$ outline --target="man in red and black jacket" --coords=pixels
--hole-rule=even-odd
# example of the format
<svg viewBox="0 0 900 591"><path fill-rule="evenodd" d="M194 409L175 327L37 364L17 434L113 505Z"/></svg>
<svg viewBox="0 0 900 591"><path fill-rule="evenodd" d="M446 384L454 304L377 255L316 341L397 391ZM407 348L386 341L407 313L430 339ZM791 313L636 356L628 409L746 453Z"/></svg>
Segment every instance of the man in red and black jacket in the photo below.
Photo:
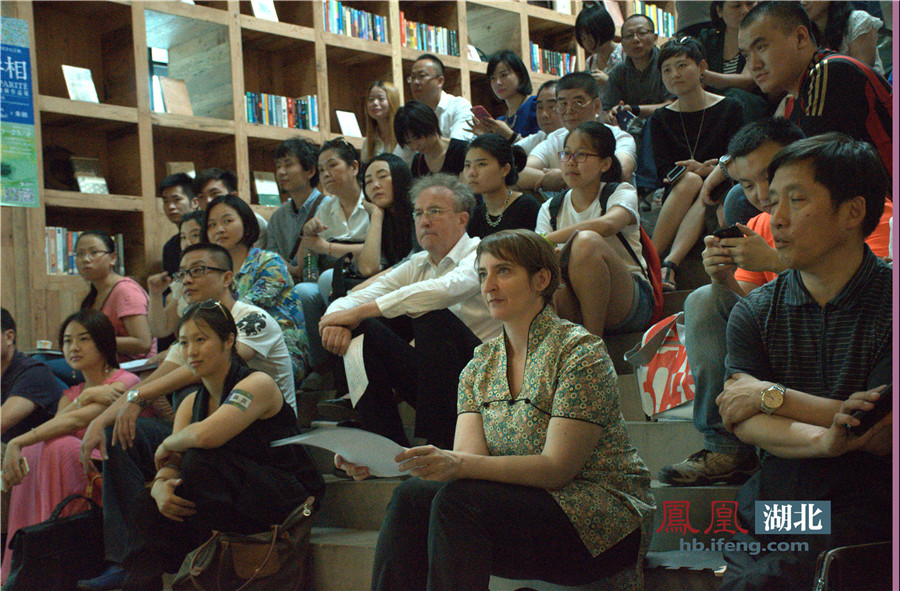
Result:
<svg viewBox="0 0 900 591"><path fill-rule="evenodd" d="M799 2L777 2L761 2L742 19L738 39L740 50L745 56L755 82L766 94L775 95L787 92L784 116L798 124L808 137L834 131L841 132L874 145L887 170L892 172L892 89L884 78L856 59L830 51L818 49L808 15Z"/></svg>

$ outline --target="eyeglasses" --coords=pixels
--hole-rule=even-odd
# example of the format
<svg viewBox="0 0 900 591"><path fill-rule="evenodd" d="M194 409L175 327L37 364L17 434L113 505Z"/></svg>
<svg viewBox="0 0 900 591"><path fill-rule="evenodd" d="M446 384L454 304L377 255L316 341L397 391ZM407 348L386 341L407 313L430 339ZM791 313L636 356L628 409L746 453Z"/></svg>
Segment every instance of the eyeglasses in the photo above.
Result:
<svg viewBox="0 0 900 591"><path fill-rule="evenodd" d="M415 82L422 84L429 79L435 77L431 75L423 72L419 72L421 73L411 75L406 78L406 83L412 84Z"/></svg>
<svg viewBox="0 0 900 591"><path fill-rule="evenodd" d="M438 207L432 207L425 210L414 210L412 214L414 220L418 221L424 217L428 219L432 219L446 213L445 209Z"/></svg>
<svg viewBox="0 0 900 591"><path fill-rule="evenodd" d="M555 108L558 113L563 114L568 110L570 106L574 109L582 109L590 105L591 101L580 99L575 99L570 103L557 100L556 106Z"/></svg>
<svg viewBox="0 0 900 591"><path fill-rule="evenodd" d="M223 317L228 319L228 315L223 305L219 301L212 299L207 299L187 306L182 314L184 318L198 309L206 310L210 310L218 308L222 313Z"/></svg>
<svg viewBox="0 0 900 591"><path fill-rule="evenodd" d="M227 272L231 269L218 268L202 265L197 266L186 269L180 269L171 275L177 281L182 281L187 274L192 278L198 278L204 276L211 271Z"/></svg>
<svg viewBox="0 0 900 591"><path fill-rule="evenodd" d="M560 161L564 162L568 161L572 159L577 163L584 163L589 156L601 158L600 154L594 154L581 152L575 153L567 151L562 151L557 153Z"/></svg>
<svg viewBox="0 0 900 591"><path fill-rule="evenodd" d="M643 37L641 38L647 37L653 34L652 30L641 29L632 32L626 35L623 35L622 38L624 40L633 40L638 37Z"/></svg>
<svg viewBox="0 0 900 591"><path fill-rule="evenodd" d="M75 252L74 257L79 260L93 260L100 256L104 254L111 254L112 251L107 251L95 250L90 252L81 251Z"/></svg>

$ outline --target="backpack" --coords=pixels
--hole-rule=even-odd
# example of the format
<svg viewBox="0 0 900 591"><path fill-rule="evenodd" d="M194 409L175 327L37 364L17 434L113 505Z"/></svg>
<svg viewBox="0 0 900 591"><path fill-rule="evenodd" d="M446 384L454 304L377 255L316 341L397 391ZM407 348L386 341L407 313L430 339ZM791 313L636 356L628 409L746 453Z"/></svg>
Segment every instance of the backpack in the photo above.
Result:
<svg viewBox="0 0 900 591"><path fill-rule="evenodd" d="M650 324L654 324L662 320L663 306L663 297L660 260L657 252L649 236L638 222L642 251L645 264L643 264L621 232L617 233L617 237L631 257L641 269L644 275L650 282L653 293L654 301ZM549 204L549 211L551 227L554 232L557 228L557 219L565 194L565 193L553 196ZM620 184L616 182L606 182L600 193L601 215L605 214L608 200Z"/></svg>

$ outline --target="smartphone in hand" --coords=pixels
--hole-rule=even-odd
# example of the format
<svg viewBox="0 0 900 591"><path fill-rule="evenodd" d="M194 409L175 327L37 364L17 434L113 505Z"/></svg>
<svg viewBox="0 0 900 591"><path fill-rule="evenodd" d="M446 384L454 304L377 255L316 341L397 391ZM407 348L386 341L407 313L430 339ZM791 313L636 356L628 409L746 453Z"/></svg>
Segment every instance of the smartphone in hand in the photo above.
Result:
<svg viewBox="0 0 900 591"><path fill-rule="evenodd" d="M471 108L473 114L478 120L490 119L494 118L490 114L486 109L486 108L480 105L477 105Z"/></svg>
<svg viewBox="0 0 900 591"><path fill-rule="evenodd" d="M667 173L666 178L671 186L673 184L686 172L686 167L682 165L677 165Z"/></svg>
<svg viewBox="0 0 900 591"><path fill-rule="evenodd" d="M732 238L740 238L744 237L743 232L739 229L737 225L732 226L718 229L712 232L712 235L719 239Z"/></svg>
<svg viewBox="0 0 900 591"><path fill-rule="evenodd" d="M873 402L873 408L868 410L856 410L850 415L859 420L860 424L856 426L847 425L846 429L848 433L854 436L860 436L869 430L872 426L889 413L892 409L892 396L893 398L892 384L888 384L877 400Z"/></svg>
<svg viewBox="0 0 900 591"><path fill-rule="evenodd" d="M621 107L616 113L616 118L619 126L621 130L626 130L627 126L630 121L637 116L627 107Z"/></svg>

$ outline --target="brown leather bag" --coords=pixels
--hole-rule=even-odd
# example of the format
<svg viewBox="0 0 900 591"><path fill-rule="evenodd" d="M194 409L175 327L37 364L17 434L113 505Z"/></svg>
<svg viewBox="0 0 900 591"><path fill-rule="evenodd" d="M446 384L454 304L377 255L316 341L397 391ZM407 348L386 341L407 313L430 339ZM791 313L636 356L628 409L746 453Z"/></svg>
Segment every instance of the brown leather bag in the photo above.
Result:
<svg viewBox="0 0 900 591"><path fill-rule="evenodd" d="M314 500L311 496L290 514L281 525L273 525L270 531L252 535L232 534L217 531L202 545L187 555L172 584L173 591L227 591L302 590L308 588L310 576L310 534Z"/></svg>

